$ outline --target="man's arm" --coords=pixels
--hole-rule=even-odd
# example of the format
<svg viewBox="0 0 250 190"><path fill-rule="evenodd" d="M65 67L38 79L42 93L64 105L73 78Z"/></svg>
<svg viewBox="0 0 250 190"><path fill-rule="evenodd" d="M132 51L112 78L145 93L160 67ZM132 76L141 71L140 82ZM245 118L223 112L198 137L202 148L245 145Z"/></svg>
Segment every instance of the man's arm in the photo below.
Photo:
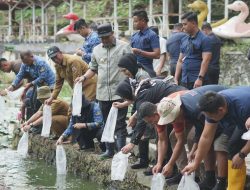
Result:
<svg viewBox="0 0 250 190"><path fill-rule="evenodd" d="M160 58L158 66L157 65L156 75L159 76L161 75L161 70L163 69L164 65L166 62L167 57L166 53L164 53L160 55Z"/></svg>
<svg viewBox="0 0 250 190"><path fill-rule="evenodd" d="M182 69L183 59L184 59L184 55L185 54L181 53L179 55L178 61L176 67L175 77L174 78L176 83L178 84L178 80L179 81Z"/></svg>
<svg viewBox="0 0 250 190"><path fill-rule="evenodd" d="M211 52L203 52L202 55L202 61L200 70L199 75L200 76L205 77L206 74L208 69L208 66L211 60L212 56ZM203 82L199 77L195 82L194 84L194 88L196 88L202 86Z"/></svg>
<svg viewBox="0 0 250 190"><path fill-rule="evenodd" d="M19 83L23 80L25 72L25 66L26 65L22 64L20 69L17 75L16 76L16 77L12 83L10 87L8 87L8 90L12 91L16 89Z"/></svg>
<svg viewBox="0 0 250 190"><path fill-rule="evenodd" d="M205 124L201 137L198 144L198 149L197 149L194 161L186 166L182 171L183 173L188 172L186 173L190 174L197 169L203 159L207 154L212 144L217 128L218 123L208 123L206 120Z"/></svg>
<svg viewBox="0 0 250 190"><path fill-rule="evenodd" d="M135 54L145 57L153 59L159 59L160 57L160 48L157 48L153 49L153 52L144 51L140 49L134 48L132 48L132 52Z"/></svg>
<svg viewBox="0 0 250 190"><path fill-rule="evenodd" d="M53 90L52 95L51 94L52 99L56 99L60 92L64 83L64 78L61 77L58 70L57 72L56 70L56 79L55 86Z"/></svg>
<svg viewBox="0 0 250 190"><path fill-rule="evenodd" d="M97 129L95 128L100 128L103 124L103 119L101 111L99 106L96 102L95 104L92 111L93 111L93 122L86 123L86 127L90 130Z"/></svg>

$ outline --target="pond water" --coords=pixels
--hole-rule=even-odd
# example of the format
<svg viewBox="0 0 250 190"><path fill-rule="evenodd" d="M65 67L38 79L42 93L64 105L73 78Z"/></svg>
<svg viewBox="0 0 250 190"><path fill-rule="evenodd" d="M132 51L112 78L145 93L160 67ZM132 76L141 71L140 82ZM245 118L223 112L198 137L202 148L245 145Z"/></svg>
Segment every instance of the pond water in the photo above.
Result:
<svg viewBox="0 0 250 190"><path fill-rule="evenodd" d="M63 189L76 190L104 190L104 187L99 186L95 183L87 181L70 173L67 174L67 176L62 176L64 175L58 176L56 174L56 167L51 165L47 165L43 160L36 160L29 158L24 159L18 155L16 151L8 149L0 149L0 189L27 190L42 189L40 190L50 189L65 190Z"/></svg>

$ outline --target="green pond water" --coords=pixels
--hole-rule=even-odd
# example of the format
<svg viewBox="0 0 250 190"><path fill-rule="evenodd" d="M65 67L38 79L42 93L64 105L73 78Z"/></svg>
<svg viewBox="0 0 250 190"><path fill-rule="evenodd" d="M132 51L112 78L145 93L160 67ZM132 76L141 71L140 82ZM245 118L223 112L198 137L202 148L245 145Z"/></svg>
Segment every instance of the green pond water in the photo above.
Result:
<svg viewBox="0 0 250 190"><path fill-rule="evenodd" d="M44 190L49 189L66 190L102 190L107 189L100 186L93 182L90 182L79 177L69 173L65 176L63 175L57 176L56 171L56 167L52 165L48 165L42 160L36 160L29 158L23 158L18 155L16 151L9 149L0 149L0 190L10 189L17 190Z"/></svg>

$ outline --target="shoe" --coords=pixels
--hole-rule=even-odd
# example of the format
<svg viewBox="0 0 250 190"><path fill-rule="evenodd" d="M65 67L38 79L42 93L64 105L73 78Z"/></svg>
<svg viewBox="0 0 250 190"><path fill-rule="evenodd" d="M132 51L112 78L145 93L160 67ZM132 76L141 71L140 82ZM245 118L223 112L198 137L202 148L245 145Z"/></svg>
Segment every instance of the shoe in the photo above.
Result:
<svg viewBox="0 0 250 190"><path fill-rule="evenodd" d="M200 190L210 190L214 188L212 187L214 187L216 182L208 182L208 181L205 176L204 180L199 183L198 184L200 188Z"/></svg>
<svg viewBox="0 0 250 190"><path fill-rule="evenodd" d="M181 172L180 174L179 172L178 174L173 176L173 177L166 179L166 184L169 186L177 184L179 184L181 180L182 176Z"/></svg>
<svg viewBox="0 0 250 190"><path fill-rule="evenodd" d="M145 176L149 176L153 175L152 170L154 168L151 167L149 168L143 172Z"/></svg>
<svg viewBox="0 0 250 190"><path fill-rule="evenodd" d="M215 186L214 186L212 190L226 190L227 188L227 179L224 177L217 177L217 181Z"/></svg>
<svg viewBox="0 0 250 190"><path fill-rule="evenodd" d="M80 150L82 150L88 152L92 152L96 149L93 147L87 147L83 146L83 148L82 146Z"/></svg>
<svg viewBox="0 0 250 190"><path fill-rule="evenodd" d="M132 169L136 169L147 168L148 166L148 164L144 162L138 161L134 164L132 165L131 166Z"/></svg>
<svg viewBox="0 0 250 190"><path fill-rule="evenodd" d="M113 157L113 155L106 152L100 155L100 160L104 160L109 159Z"/></svg>

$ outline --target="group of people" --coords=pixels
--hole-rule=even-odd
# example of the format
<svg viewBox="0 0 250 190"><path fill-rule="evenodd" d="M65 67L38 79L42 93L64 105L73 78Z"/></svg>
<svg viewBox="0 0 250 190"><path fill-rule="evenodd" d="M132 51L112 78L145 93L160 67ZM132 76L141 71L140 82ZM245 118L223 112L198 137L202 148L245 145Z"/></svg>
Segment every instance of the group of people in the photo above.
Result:
<svg viewBox="0 0 250 190"><path fill-rule="evenodd" d="M74 28L85 40L82 48L77 49L75 55L65 54L56 46L50 47L47 51L47 55L55 64L55 74L44 60L28 51L21 53L21 62L16 63L0 58L0 69L5 72L13 71L18 75L7 90L12 91L21 86L23 79L28 78L22 97L24 106L28 107L30 102L36 97L38 103L32 114L25 118L25 122L20 127L25 131L30 130L35 133L41 132L44 104L51 105L52 113L52 126L51 131L57 139L57 144L77 142L79 149L87 151L94 148L94 137L100 141L103 129L112 106L118 108L118 113L114 135L116 143L99 143L103 152L99 157L103 159L112 158L115 152L121 151L125 154L131 152L135 145L139 145L139 160L130 167L134 169L147 168L149 164L149 139L155 138L157 142L156 162L153 168L146 170L145 175L155 174L161 172L166 178L167 185L171 185L179 182L183 173L189 174L196 171L196 179L201 190L243 190L246 177L246 168L244 160L250 150L250 141L241 140L241 135L250 128L250 87L240 87L228 88L218 84L220 69L219 65L221 41L212 33L212 29L209 23L204 23L201 29L198 29L197 13L189 12L182 16L182 23L175 24L170 39L161 38L157 27L149 27L147 13L143 9L133 12L134 29L139 30L131 36L130 43L125 42L115 38L111 24L102 24L97 27L97 31L93 31L84 19L79 19L75 24ZM58 98L65 79L73 90L75 83L82 83L82 99L81 116L75 116L71 115L72 105ZM203 179L199 178L199 165L204 161L205 175ZM127 127L132 127L133 131L130 142L126 145ZM132 113L127 122L128 106L131 106ZM170 66L170 72L166 69L167 59ZM0 95L6 95L6 90L2 90ZM184 145L188 144L188 155Z"/></svg>

